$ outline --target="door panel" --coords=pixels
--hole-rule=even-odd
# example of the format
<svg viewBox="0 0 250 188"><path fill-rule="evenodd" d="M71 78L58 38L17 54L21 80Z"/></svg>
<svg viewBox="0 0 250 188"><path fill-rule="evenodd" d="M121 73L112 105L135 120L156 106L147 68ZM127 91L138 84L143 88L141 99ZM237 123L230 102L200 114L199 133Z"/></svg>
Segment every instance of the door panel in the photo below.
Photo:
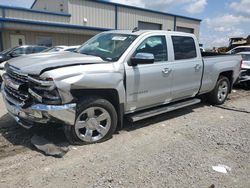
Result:
<svg viewBox="0 0 250 188"><path fill-rule="evenodd" d="M187 60L175 62L173 64L173 86L172 91L174 100L182 99L186 98L193 97L198 93L200 86L201 82L202 70L201 60L200 59L198 60Z"/></svg>
<svg viewBox="0 0 250 188"><path fill-rule="evenodd" d="M129 66L126 62L125 66L126 72L126 92L127 102L126 111L133 111L160 104L167 103L171 100L171 94L172 74L171 69L168 64L168 54L166 38L163 34L163 36L159 35L160 36L151 36L144 39L138 46L134 52L132 56L134 56L138 53L150 53L154 55L155 61L153 64L142 64L135 66Z"/></svg>
<svg viewBox="0 0 250 188"><path fill-rule="evenodd" d="M172 75L171 71L168 73L164 73L168 67L167 62L150 65L140 65L133 67L126 65L126 78L127 102L126 111L132 111L146 107L153 106L159 104L168 103L171 99L171 91Z"/></svg>

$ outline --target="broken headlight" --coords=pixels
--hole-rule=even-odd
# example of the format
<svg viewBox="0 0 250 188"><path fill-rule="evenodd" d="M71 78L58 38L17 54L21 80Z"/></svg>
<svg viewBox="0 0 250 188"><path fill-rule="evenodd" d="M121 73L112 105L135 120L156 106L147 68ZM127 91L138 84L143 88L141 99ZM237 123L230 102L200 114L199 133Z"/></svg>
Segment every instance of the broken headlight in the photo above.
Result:
<svg viewBox="0 0 250 188"><path fill-rule="evenodd" d="M29 78L28 78L30 82L29 87L29 92L36 101L41 103L46 104L54 105L61 104L61 98L57 89L52 78L40 79L42 78L37 78L29 76Z"/></svg>

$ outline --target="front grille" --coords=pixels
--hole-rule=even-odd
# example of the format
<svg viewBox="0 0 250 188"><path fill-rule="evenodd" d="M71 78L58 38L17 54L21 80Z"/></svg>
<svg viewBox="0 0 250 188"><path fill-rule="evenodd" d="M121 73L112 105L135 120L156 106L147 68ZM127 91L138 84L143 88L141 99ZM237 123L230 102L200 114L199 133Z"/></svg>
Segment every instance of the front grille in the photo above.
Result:
<svg viewBox="0 0 250 188"><path fill-rule="evenodd" d="M29 98L29 95L28 94L24 94L24 92L18 92L18 90L16 90L10 87L6 86L5 88L5 92L9 95L13 97L17 100L22 101L20 102L25 101Z"/></svg>
<svg viewBox="0 0 250 188"><path fill-rule="evenodd" d="M7 97L8 101L16 105L21 106L25 106L31 99L31 98L28 92L28 76L22 73L20 73L12 68L8 66L6 69L6 75L7 73L6 79L8 79L9 80L5 82L5 85L4 90L6 94L6 99ZM13 87L12 84L13 83L18 87Z"/></svg>
<svg viewBox="0 0 250 188"><path fill-rule="evenodd" d="M9 68L8 67L7 72L8 76L14 80L15 81L19 83L24 84L28 83L28 76L24 74L19 73L16 71L14 71Z"/></svg>

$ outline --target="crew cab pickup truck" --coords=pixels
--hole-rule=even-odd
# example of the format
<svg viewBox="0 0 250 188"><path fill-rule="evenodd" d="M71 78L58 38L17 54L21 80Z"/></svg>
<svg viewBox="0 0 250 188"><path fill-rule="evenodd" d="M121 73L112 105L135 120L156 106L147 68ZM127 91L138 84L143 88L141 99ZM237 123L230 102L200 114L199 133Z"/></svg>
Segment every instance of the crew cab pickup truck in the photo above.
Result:
<svg viewBox="0 0 250 188"><path fill-rule="evenodd" d="M202 57L197 40L193 34L167 31L144 31L140 30L128 31L107 31L97 35L85 43L79 48L77 53L66 52L52 53L44 53L20 57L13 60L9 60L5 67L6 72L3 76L2 92L4 101L9 112L21 126L28 128L37 125L52 124L63 124L67 139L74 144L81 144L101 142L111 138L113 133L123 125L123 119L127 118L134 122L201 102L198 96L206 94L211 103L219 105L225 101L240 73L241 56L235 55Z"/></svg>

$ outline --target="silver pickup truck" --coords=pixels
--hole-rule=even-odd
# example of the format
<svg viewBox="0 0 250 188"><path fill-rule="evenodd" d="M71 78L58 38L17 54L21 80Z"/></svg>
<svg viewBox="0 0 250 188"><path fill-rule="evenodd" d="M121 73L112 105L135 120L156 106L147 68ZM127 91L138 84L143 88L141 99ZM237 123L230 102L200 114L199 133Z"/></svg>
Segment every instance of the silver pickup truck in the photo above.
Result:
<svg viewBox="0 0 250 188"><path fill-rule="evenodd" d="M29 128L35 125L54 124L63 124L66 136L72 144L82 144L99 142L109 139L115 131L123 126L123 118L127 118L133 122L195 104L201 101L196 97L206 94L210 102L218 105L224 103L240 73L240 65L241 57L236 55L214 56L202 57L197 40L193 34L165 31L140 31L111 31L98 34L80 47L77 53L66 52L52 53L44 53L20 57L13 60L9 60L5 67L6 72L3 76L2 93L7 109L17 122L24 127Z"/></svg>

